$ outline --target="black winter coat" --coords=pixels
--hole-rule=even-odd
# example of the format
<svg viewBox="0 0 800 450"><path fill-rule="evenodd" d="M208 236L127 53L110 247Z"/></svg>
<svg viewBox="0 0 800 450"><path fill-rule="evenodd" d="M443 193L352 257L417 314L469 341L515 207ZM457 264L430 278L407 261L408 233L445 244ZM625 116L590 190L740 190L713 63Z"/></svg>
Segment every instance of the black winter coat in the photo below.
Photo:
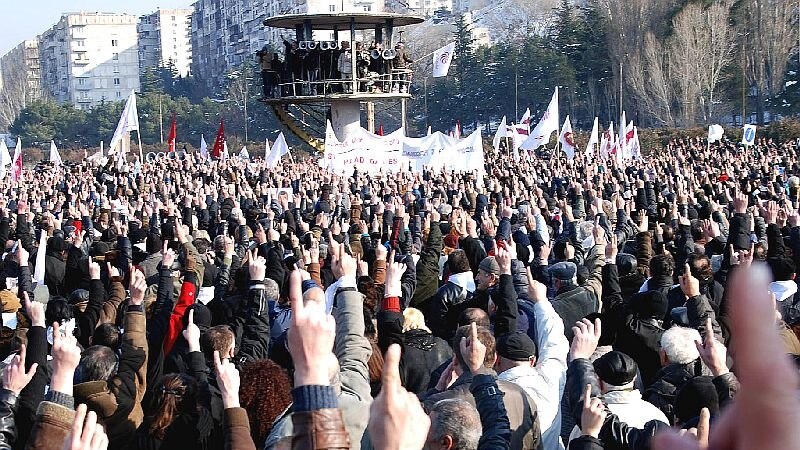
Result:
<svg viewBox="0 0 800 450"><path fill-rule="evenodd" d="M458 326L458 319L461 313L466 309L474 306L474 294L451 282L448 282L439 288L434 297L429 300L425 314L426 322L434 335L444 339L449 342L453 337Z"/></svg>
<svg viewBox="0 0 800 450"><path fill-rule="evenodd" d="M403 317L402 313L396 311L382 310L377 315L378 325L379 346L383 354L393 342L401 345L402 349L400 364L400 371L401 381L407 390L416 394L424 393L428 388L432 375L437 368L451 359L453 354L449 344L444 340L424 330L419 329L402 332Z"/></svg>

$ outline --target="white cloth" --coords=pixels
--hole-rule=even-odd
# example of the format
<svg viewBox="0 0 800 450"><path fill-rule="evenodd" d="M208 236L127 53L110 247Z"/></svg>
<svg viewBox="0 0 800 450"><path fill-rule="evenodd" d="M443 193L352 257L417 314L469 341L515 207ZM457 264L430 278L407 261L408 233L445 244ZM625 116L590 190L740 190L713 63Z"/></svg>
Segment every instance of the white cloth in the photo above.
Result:
<svg viewBox="0 0 800 450"><path fill-rule="evenodd" d="M469 292L475 292L476 288L472 272L464 272L462 273L452 274L449 276L448 281L456 285L465 289Z"/></svg>
<svg viewBox="0 0 800 450"><path fill-rule="evenodd" d="M634 389L629 391L612 391L605 394L601 397L607 404L610 411L618 417L620 421L625 423L629 426L635 428L643 428L648 421L657 420L669 424L669 422L663 412L651 403L643 400L639 390ZM581 431L577 425L571 433L569 441L581 436Z"/></svg>
<svg viewBox="0 0 800 450"><path fill-rule="evenodd" d="M498 379L513 383L521 387L535 401L539 418L544 450L564 450L560 439L561 423L561 399L565 386L567 366L566 358L569 351L569 343L565 337L563 321L558 315L549 301L541 301L534 304L539 355L535 367L523 366L514 367L499 374Z"/></svg>
<svg viewBox="0 0 800 450"><path fill-rule="evenodd" d="M777 281L770 283L770 291L776 296L776 301L781 302L785 300L793 295L797 292L797 283L792 280L787 281Z"/></svg>

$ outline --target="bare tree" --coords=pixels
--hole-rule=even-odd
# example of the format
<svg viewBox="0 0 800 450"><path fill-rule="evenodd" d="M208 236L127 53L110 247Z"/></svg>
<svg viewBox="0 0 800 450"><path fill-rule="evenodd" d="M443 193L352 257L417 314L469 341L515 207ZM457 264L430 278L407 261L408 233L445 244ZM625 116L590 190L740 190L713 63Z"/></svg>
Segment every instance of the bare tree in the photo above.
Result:
<svg viewBox="0 0 800 450"><path fill-rule="evenodd" d="M797 22L795 18L795 2L788 0L743 0L742 11L743 18L740 29L741 42L746 56L746 74L748 83L755 88L757 113L760 123L763 123L766 98L780 93L785 89L784 80L788 59L796 47L797 31Z"/></svg>

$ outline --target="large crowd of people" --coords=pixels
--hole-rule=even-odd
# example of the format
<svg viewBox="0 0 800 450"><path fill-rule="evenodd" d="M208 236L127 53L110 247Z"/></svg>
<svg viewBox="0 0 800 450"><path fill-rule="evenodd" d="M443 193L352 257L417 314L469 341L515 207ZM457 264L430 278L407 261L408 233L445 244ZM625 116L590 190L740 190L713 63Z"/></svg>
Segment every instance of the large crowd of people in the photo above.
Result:
<svg viewBox="0 0 800 450"><path fill-rule="evenodd" d="M2 334L2 389L0 393L0 449L13 449L387 449L797 449L800 300L795 277L800 263L800 162L797 143L762 141L751 148L686 138L624 165L577 156L574 160L488 155L484 172L329 173L300 156L269 170L261 160L162 159L151 163L83 163L22 172L20 180L0 180L0 211Z"/></svg>

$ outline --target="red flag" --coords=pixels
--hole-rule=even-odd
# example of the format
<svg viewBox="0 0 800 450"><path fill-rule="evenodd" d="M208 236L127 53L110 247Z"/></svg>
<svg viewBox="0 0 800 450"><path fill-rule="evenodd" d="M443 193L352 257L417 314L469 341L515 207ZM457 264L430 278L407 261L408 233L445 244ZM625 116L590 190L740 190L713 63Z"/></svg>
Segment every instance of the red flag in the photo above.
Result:
<svg viewBox="0 0 800 450"><path fill-rule="evenodd" d="M220 125L218 130L212 151L211 157L220 159L224 150L225 138L224 123L224 119L221 119Z"/></svg>
<svg viewBox="0 0 800 450"><path fill-rule="evenodd" d="M171 126L168 138L168 152L174 152L176 148L177 128L176 114L174 111Z"/></svg>
<svg viewBox="0 0 800 450"><path fill-rule="evenodd" d="M384 136L384 129L382 125L382 123L379 127L377 135L378 134L380 136Z"/></svg>
<svg viewBox="0 0 800 450"><path fill-rule="evenodd" d="M13 181L18 181L21 176L23 165L22 157L22 153L18 145L18 151L15 152L14 159L12 163L12 173L11 173Z"/></svg>

